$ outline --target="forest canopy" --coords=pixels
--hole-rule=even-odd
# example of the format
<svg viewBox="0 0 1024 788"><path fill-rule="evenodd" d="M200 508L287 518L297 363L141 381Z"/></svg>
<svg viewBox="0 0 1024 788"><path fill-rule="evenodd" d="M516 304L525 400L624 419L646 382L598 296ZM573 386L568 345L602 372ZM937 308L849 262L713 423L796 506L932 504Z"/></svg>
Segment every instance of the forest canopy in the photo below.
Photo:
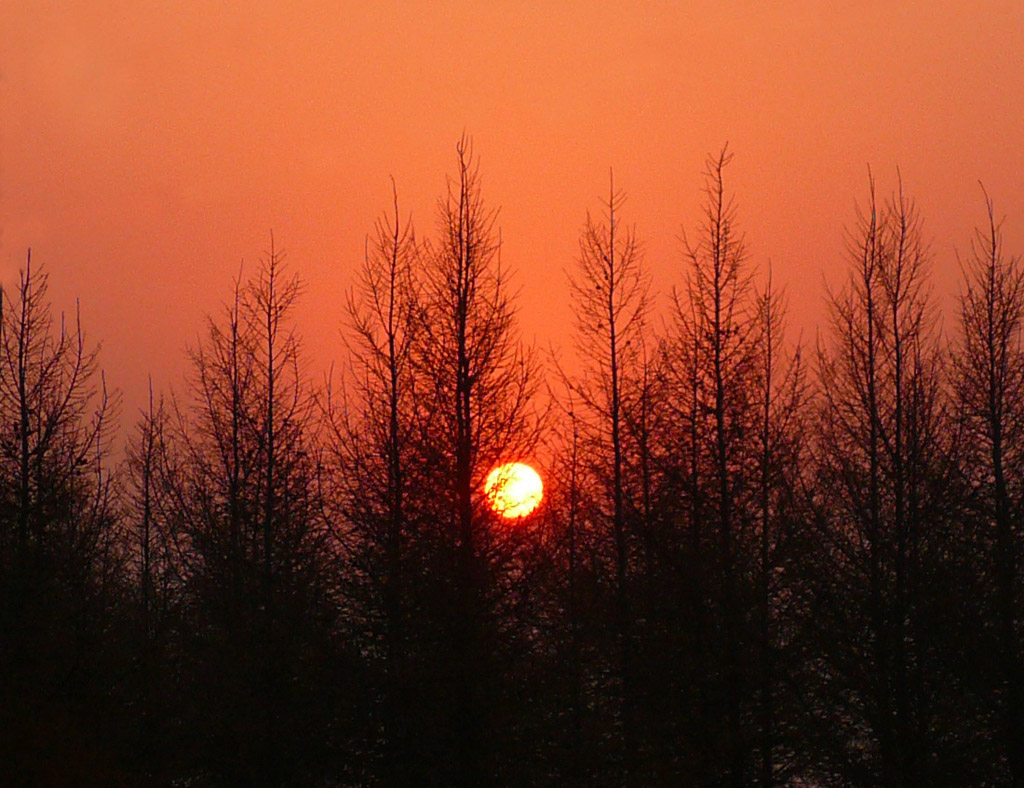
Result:
<svg viewBox="0 0 1024 788"><path fill-rule="evenodd" d="M549 353L523 342L513 261L503 259L501 229L470 139L462 138L427 233L416 230L397 193L368 232L363 259L343 261L354 283L336 319L343 338L328 381L310 379L295 308L304 295L301 261L288 260L272 234L260 263L242 270L187 350L189 373L137 413L124 413L77 315L54 315L46 290L51 270L29 257L0 302L0 755L11 784L144 785L971 785L1024 783L1024 665L1021 616L1024 534L1024 260L1003 244L1002 217L983 189L964 207L984 220L960 248L960 294L955 311L941 315L933 288L928 228L906 183L882 194L871 177L846 228L845 274L824 293L828 316L813 341L796 341L786 321L788 283L752 251L728 177L732 152L725 147L705 159L699 221L682 233L669 293L656 295L626 191L612 177L597 207L580 206L577 258L560 262L574 332ZM528 515L505 519L487 503L486 478L506 462L528 462L543 478L544 498Z"/></svg>

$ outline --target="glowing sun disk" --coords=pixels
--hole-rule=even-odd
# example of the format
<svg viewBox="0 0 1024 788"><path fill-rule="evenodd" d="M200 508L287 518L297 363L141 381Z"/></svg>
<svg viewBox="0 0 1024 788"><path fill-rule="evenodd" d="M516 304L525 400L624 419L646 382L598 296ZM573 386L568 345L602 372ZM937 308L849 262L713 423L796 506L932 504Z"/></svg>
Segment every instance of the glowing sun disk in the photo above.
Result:
<svg viewBox="0 0 1024 788"><path fill-rule="evenodd" d="M543 496L543 485L540 477L534 469L523 463L514 462L501 465L493 469L488 476L485 483L485 494L492 508L499 514L506 518L519 518L530 514L539 504Z"/></svg>

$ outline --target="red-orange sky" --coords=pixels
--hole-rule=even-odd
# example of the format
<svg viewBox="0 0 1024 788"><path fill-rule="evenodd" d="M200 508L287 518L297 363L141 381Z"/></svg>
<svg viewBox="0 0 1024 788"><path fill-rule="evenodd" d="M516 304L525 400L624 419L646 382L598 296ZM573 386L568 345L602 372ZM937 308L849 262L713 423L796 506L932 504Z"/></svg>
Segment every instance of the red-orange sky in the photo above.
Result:
<svg viewBox="0 0 1024 788"><path fill-rule="evenodd" d="M391 174L421 236L434 230L434 207L463 129L473 136L488 202L501 208L503 259L517 270L524 337L543 346L562 342L570 321L563 271L575 261L579 227L606 191L609 166L628 195L627 218L636 222L656 284L662 291L681 279L679 230L696 222L704 156L728 140L736 158L727 172L754 263L772 260L777 276L788 284L794 324L811 337L822 314L823 280L843 269L843 231L865 194L869 162L886 193L900 165L907 191L917 199L934 252L937 290L947 305L956 285L955 249L966 250L972 225L983 219L980 178L1004 215L1008 249L1024 253L1024 4L1021 0L794 2L431 2L416 0L340 3L287 1L3 0L0 18L0 279L10 285L29 247L50 272L55 305L69 309L78 294L88 335L102 341L107 379L126 393L125 422L133 418L151 371L159 388L178 384L185 365L183 347L200 333L203 317L227 298L241 259L253 267L268 243L270 229L309 286L298 318L315 374L340 353L340 308L374 219L389 203Z"/></svg>

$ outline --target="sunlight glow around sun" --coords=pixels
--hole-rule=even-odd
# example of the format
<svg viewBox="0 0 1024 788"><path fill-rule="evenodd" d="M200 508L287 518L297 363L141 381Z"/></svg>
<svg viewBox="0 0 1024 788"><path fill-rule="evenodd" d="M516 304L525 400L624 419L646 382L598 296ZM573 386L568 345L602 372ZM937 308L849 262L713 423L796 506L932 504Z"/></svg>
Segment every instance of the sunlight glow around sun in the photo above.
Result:
<svg viewBox="0 0 1024 788"><path fill-rule="evenodd" d="M485 495L493 510L505 518L519 518L530 514L541 502L543 495L543 484L538 473L528 465L522 463L514 462L501 465L493 469L488 476L485 483Z"/></svg>

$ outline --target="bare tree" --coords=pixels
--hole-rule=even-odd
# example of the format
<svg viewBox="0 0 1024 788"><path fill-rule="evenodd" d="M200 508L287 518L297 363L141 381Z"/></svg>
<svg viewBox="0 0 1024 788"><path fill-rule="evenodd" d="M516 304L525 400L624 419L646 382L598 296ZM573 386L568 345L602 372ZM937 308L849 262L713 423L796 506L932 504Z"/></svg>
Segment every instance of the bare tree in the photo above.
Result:
<svg viewBox="0 0 1024 788"><path fill-rule="evenodd" d="M934 767L930 754L939 745L928 740L930 725L924 721L935 711L924 702L928 693L921 667L929 656L925 585L947 553L940 547L951 519L947 479L948 435L942 434L945 412L939 398L941 378L933 315L928 302L927 276L929 259L916 210L900 189L882 209L877 206L872 181L868 208L860 217L849 248L854 270L846 289L831 296L833 348L819 351L822 409L820 457L826 478L821 482L832 512L836 578L844 578L851 598L866 584L866 597L835 612L854 618L842 625L850 634L863 625L863 636L846 644L870 667L870 687L859 687L866 704L849 709L852 725L867 725L878 752L873 758L857 742L863 733L850 733L848 758L855 773L891 784L912 784Z"/></svg>
<svg viewBox="0 0 1024 788"><path fill-rule="evenodd" d="M962 264L966 283L960 298L960 337L953 359L955 392L965 429L965 445L970 448L968 464L971 485L978 495L984 532L992 532L991 563L995 589L995 619L999 659L997 695L1001 721L1001 741L1010 785L1024 785L1024 672L1021 665L1019 606L1020 558L1019 518L1024 502L1024 360L1022 337L1024 326L1024 267L1021 258L1004 253L1001 224L996 221L993 203L986 193L987 226L976 230L966 262Z"/></svg>
<svg viewBox="0 0 1024 788"><path fill-rule="evenodd" d="M160 619L166 614L178 582L167 517L167 501L162 488L166 481L165 465L168 460L167 434L169 414L162 397L155 399L150 379L148 407L141 412L125 451L124 488L120 493L128 509L123 515L127 551L134 565L132 575L137 585L133 596L138 602L143 640L147 645L156 637L161 625Z"/></svg>
<svg viewBox="0 0 1024 788"><path fill-rule="evenodd" d="M608 195L600 221L588 214L580 238L580 249L576 268L568 276L576 325L575 348L582 372L569 382L580 416L579 425L592 483L600 493L594 496L593 526L610 537L612 586L615 600L614 625L618 652L616 669L621 707L618 718L626 775L637 767L636 701L631 573L633 535L627 521L627 510L632 492L627 480L627 447L626 402L640 383L646 369L643 336L649 305L649 285L634 227L623 226L620 214L626 195L616 190L610 174ZM648 415L648 400L640 397L640 419Z"/></svg>
<svg viewBox="0 0 1024 788"><path fill-rule="evenodd" d="M516 579L524 576L516 568L517 544L529 531L495 528L494 515L487 510L481 490L487 473L497 462L529 457L537 439L538 419L532 401L539 381L535 359L519 342L506 271L500 261L500 237L494 228L496 213L483 202L478 168L467 137L457 145L457 170L438 206L438 240L425 246L425 329L417 346L418 369L429 388L433 410L425 458L431 471L432 501L424 502L441 533L442 553L451 548L452 563L445 628L452 674L453 784L478 785L493 771L492 758L500 741L490 711L500 669L495 660L508 633L510 606L517 598Z"/></svg>
<svg viewBox="0 0 1024 788"><path fill-rule="evenodd" d="M682 334L690 334L697 346L689 352L697 365L690 381L695 395L694 438L705 443L695 456L707 458L707 468L696 473L708 483L702 492L701 517L713 517L714 541L713 554L712 610L721 621L720 638L713 647L724 655L722 690L725 722L722 743L723 768L731 785L744 784L750 756L742 719L743 673L740 663L742 624L740 587L743 574L744 522L750 495L744 470L753 457L756 419L755 395L760 353L760 339L745 243L736 226L736 209L724 186L724 171L732 157L726 148L706 161L703 218L695 241L683 235L691 270L687 282L688 309L677 311L676 320Z"/></svg>
<svg viewBox="0 0 1024 788"><path fill-rule="evenodd" d="M784 737L786 710L780 708L785 691L783 678L792 668L792 644L784 645L786 629L792 631L792 612L783 600L792 598L803 579L793 574L802 570L803 541L797 532L803 512L800 499L807 456L803 412L808 402L808 390L800 346L790 352L784 342L786 307L784 294L775 286L770 265L764 287L757 295L757 320L759 325L757 486L757 551L756 572L758 679L759 784L766 786L784 783L794 764L776 756L777 749L791 752L795 744Z"/></svg>
<svg viewBox="0 0 1024 788"><path fill-rule="evenodd" d="M135 702L136 725L125 735L132 739L132 758L138 771L149 779L169 779L173 772L175 755L167 745L174 729L174 636L182 615L182 580L174 536L174 508L167 492L168 464L172 462L168 442L170 415L162 397L156 398L150 381L148 406L139 413L133 433L129 437L119 484L121 544L129 563L127 597L131 639L128 646L134 669L129 679L130 691Z"/></svg>
<svg viewBox="0 0 1024 788"><path fill-rule="evenodd" d="M329 578L324 528L318 498L311 403L290 315L300 291L299 279L284 272L282 258L271 240L270 250L252 281L236 281L234 298L222 321L210 319L207 338L192 352L193 370L188 408L179 407L168 472L188 605L201 625L190 647L198 691L215 694L224 713L204 717L197 723L209 731L212 748L201 759L216 773L277 784L297 768L309 769L321 745L302 736L305 725L324 711L327 694L316 694L313 677L325 664L309 658L311 652L325 653L329 618L324 602ZM237 719L246 719L247 733L237 731Z"/></svg>
<svg viewBox="0 0 1024 788"><path fill-rule="evenodd" d="M70 534L69 549L96 550L101 532L85 526L79 518L103 519L108 482L101 461L107 447L110 401L97 366L98 348L87 349L77 312L74 326L67 326L63 314L55 331L47 297L47 273L33 269L29 256L13 301L5 292L0 403L5 411L4 457L11 466L4 477L9 482L13 528L4 531L13 537L14 554L27 561L33 551L44 549L43 531L71 527L80 534ZM94 492L81 495L90 486Z"/></svg>
<svg viewBox="0 0 1024 788"><path fill-rule="evenodd" d="M672 287L669 330L660 350L663 359L660 364L668 395L664 397L664 423L658 439L666 458L663 471L666 497L664 529L666 533L660 549L668 570L666 582L675 607L667 611L666 631L676 643L666 650L682 655L682 664L674 668L680 675L665 685L674 698L673 707L693 710L687 718L670 721L670 739L678 751L690 753L689 766L695 779L712 772L717 753L694 743L716 729L712 681L714 653L710 587L714 577L708 518L709 422L706 404L705 355L701 318L686 290ZM683 631L674 626L682 610L693 623Z"/></svg>
<svg viewBox="0 0 1024 788"><path fill-rule="evenodd" d="M108 627L119 566L115 546L115 523L110 474L107 469L111 419L116 399L108 395L98 364L98 347L87 346L77 311L70 326L63 315L55 322L48 299L46 272L33 266L30 254L13 293L3 291L0 327L0 626L5 633L0 646L0 675L5 688L5 701L0 725L19 734L7 743L0 756L9 764L8 776L16 782L32 783L40 778L40 759L62 758L92 737L88 732L70 742L53 735L64 721L84 731L92 731L97 721L81 710L102 707L105 692L100 663L109 656L98 644Z"/></svg>
<svg viewBox="0 0 1024 788"><path fill-rule="evenodd" d="M395 189L393 209L376 220L373 236L367 239L366 251L356 286L348 296L346 338L350 358L349 402L327 398L327 419L331 432L331 451L342 540L352 555L348 579L358 616L371 622L369 650L381 653L382 686L380 701L384 742L381 768L393 785L405 785L415 780L413 770L417 748L411 696L416 690L411 650L416 605L415 576L419 569L413 552L422 518L414 505L424 496L420 437L430 404L420 399L413 351L422 328L423 312L419 266L420 256L410 219L403 223Z"/></svg>

